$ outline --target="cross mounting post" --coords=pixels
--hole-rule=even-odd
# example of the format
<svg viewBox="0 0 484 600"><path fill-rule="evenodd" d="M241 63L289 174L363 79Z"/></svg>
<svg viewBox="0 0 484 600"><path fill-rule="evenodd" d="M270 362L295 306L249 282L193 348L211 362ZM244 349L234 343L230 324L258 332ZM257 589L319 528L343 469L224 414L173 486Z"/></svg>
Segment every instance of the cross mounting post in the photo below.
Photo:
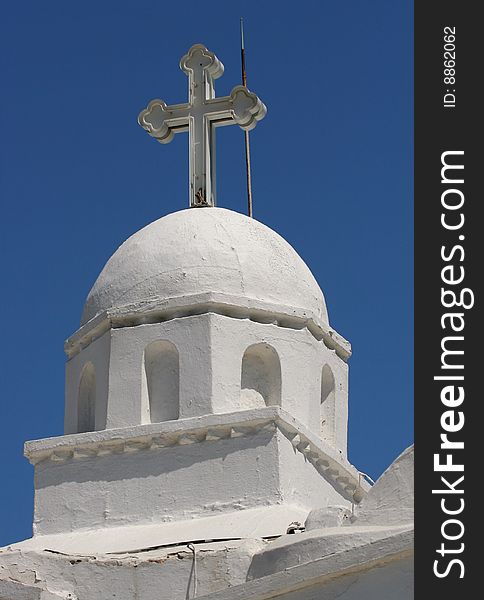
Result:
<svg viewBox="0 0 484 600"><path fill-rule="evenodd" d="M259 98L245 87L240 85L233 88L230 95L217 98L215 94L214 81L223 74L224 69L223 65L214 54L201 44L194 44L180 62L180 68L188 75L189 97L188 103L168 105L162 100L156 99L151 101L138 117L139 124L153 137L161 143L169 143L177 132L189 131L189 185L190 207L215 206L215 127L237 124L244 130L251 130L266 115L266 108Z"/></svg>

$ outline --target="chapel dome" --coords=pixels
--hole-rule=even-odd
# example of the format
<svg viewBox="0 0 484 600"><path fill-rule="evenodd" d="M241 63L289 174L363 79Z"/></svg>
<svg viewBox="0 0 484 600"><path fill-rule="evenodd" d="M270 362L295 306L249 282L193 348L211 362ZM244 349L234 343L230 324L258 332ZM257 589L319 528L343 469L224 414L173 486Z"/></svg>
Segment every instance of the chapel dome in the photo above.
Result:
<svg viewBox="0 0 484 600"><path fill-rule="evenodd" d="M323 293L308 267L288 242L268 227L249 217L227 209L210 207L186 209L164 216L140 230L123 243L108 261L88 295L80 324L85 323L106 309L119 308L208 292L216 292L244 299L301 310L316 319L328 323L328 317Z"/></svg>

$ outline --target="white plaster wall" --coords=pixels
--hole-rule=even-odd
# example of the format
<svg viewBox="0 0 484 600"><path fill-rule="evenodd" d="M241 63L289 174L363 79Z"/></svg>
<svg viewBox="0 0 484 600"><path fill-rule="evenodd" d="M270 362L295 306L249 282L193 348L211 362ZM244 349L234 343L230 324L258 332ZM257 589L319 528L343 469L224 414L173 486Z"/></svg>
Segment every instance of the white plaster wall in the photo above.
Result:
<svg viewBox="0 0 484 600"><path fill-rule="evenodd" d="M175 345L179 354L180 366L180 418L227 412L247 408L241 400L241 375L242 359L246 349L254 344L267 343L278 353L281 369L281 405L316 434L321 435L320 398L322 365L328 364L334 373L336 386L336 447L346 455L348 366L336 353L317 340L304 328L299 330L211 313L173 319L165 322L113 329L69 361L66 412L66 431L73 432L77 403L78 377L86 360L90 360L101 369L95 373L101 389L97 413L105 415L105 428L118 428L150 422L149 404L146 400L143 360L145 348L156 340L167 340ZM109 357L109 378L106 373L106 357ZM107 380L109 384L106 410L105 401Z"/></svg>
<svg viewBox="0 0 484 600"><path fill-rule="evenodd" d="M356 510L356 518L352 520L359 525L368 525L384 523L392 525L396 524L413 522L414 518L414 446L412 445L399 455L380 477Z"/></svg>
<svg viewBox="0 0 484 600"><path fill-rule="evenodd" d="M121 556L72 556L41 552L0 551L0 598L7 600L53 600L57 598L76 600L101 600L109 597L118 600L184 600L194 597L193 553L185 546L181 546ZM289 593L280 590L280 580L269 596L287 600L413 600L413 560L399 559L350 574L326 576L322 582ZM197 598L216 593L217 600L229 600L234 597L230 587L244 585L253 554L269 543L263 540L234 541L197 545ZM268 592L255 596L249 592L244 596L238 591L237 598L269 598Z"/></svg>
<svg viewBox="0 0 484 600"><path fill-rule="evenodd" d="M109 382L111 338L112 331L108 331L94 341L66 363L65 376L65 409L64 428L65 434L78 433L77 413L80 381L83 369L88 362L92 362L95 369L96 391L95 424L96 430L106 429L106 420Z"/></svg>
<svg viewBox="0 0 484 600"><path fill-rule="evenodd" d="M343 455L347 456L348 407L349 381L349 365L339 357L335 352L324 347L323 353L323 362L321 366L327 364L332 370L335 380L335 421L334 444L337 449L342 451Z"/></svg>
<svg viewBox="0 0 484 600"><path fill-rule="evenodd" d="M284 501L304 508L309 511L317 507L338 506L351 506L351 499L349 493L325 478L324 473L316 468L306 457L303 453L293 446L289 440L282 434L278 438L279 443L280 483Z"/></svg>
<svg viewBox="0 0 484 600"><path fill-rule="evenodd" d="M335 424L336 430L335 436L336 446L346 457L347 447L348 395L348 365L322 342L318 342L305 327L299 330L242 319L238 319L216 314L211 314L211 332L212 374L213 378L212 391L212 404L214 412L229 412L240 408L240 388L242 359L246 349L254 344L266 343L276 350L280 360L282 384L281 389L281 406L319 436L321 435L320 405L321 395L321 374L323 365L328 364L332 370L335 378L336 414Z"/></svg>
<svg viewBox="0 0 484 600"><path fill-rule="evenodd" d="M185 546L180 546L118 557L102 556L97 557L58 555L52 553L20 552L0 553L0 599L11 600L50 600L56 598L83 600L106 600L111 597L120 600L185 600L193 597L193 553ZM197 597L244 583L253 554L268 543L262 540L234 541L197 545ZM9 577L25 582L25 587L6 578ZM59 595L51 596L44 591L46 587Z"/></svg>
<svg viewBox="0 0 484 600"><path fill-rule="evenodd" d="M68 459L63 462L46 460L37 464L35 470L35 508L34 529L37 534L51 534L86 528L96 528L180 520L254 507L286 504L300 508L307 514L312 507L348 504L341 495L342 491L335 488L278 429L270 428L239 437L116 454L97 455Z"/></svg>
<svg viewBox="0 0 484 600"><path fill-rule="evenodd" d="M274 431L263 431L245 437L225 439L116 455L97 456L58 463L47 461L39 463L35 470L35 514L34 525L36 534L57 533L82 528L91 528L176 520L240 509L281 503L281 496L277 441Z"/></svg>
<svg viewBox="0 0 484 600"><path fill-rule="evenodd" d="M395 561L385 565L354 574L341 576L321 584L287 594L277 595L282 600L413 600L414 596L413 583L413 560L409 559Z"/></svg>
<svg viewBox="0 0 484 600"><path fill-rule="evenodd" d="M211 372L212 366L210 334L211 330L211 316L209 314L175 319L166 322L115 329L112 333L112 342L110 368L110 382L107 417L107 428L114 428L150 422L150 416L146 412L148 404L142 402L142 395L144 371L143 359L145 348L154 341L167 340L175 345L179 354L180 383L179 387L180 399L179 418L184 418L211 413L212 379Z"/></svg>

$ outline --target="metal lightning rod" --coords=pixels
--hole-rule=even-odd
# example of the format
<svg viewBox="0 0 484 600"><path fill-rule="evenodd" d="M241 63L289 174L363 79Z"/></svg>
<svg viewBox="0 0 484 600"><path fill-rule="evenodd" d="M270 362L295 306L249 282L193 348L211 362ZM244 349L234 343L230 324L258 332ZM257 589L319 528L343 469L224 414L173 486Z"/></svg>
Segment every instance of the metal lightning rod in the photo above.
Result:
<svg viewBox="0 0 484 600"><path fill-rule="evenodd" d="M244 130L245 138L245 150L246 172L247 191L248 209L248 213L249 217L253 217L252 196L251 171L249 131ZM242 83L243 87L247 87L246 69L245 60L244 28L243 27L243 18L240 18L240 35L241 57Z"/></svg>

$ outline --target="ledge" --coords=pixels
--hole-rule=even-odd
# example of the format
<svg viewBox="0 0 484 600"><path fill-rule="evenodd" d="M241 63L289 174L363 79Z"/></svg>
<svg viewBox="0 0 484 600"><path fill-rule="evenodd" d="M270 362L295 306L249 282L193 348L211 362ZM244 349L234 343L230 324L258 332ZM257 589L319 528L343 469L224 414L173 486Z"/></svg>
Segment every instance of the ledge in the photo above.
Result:
<svg viewBox="0 0 484 600"><path fill-rule="evenodd" d="M36 534L30 539L8 546L12 551L35 552L49 551L78 556L107 555L114 555L116 560L124 555L157 551L163 556L170 547L178 548L189 543L197 544L233 540L271 538L286 534L288 526L293 521L304 521L308 512L294 505L273 505L250 508L238 508L226 513L194 518L111 527L97 527L93 529L78 529L74 531L54 534Z"/></svg>
<svg viewBox="0 0 484 600"><path fill-rule="evenodd" d="M143 324L155 323L209 312L239 319L248 319L259 323L275 325L296 330L306 328L316 340L321 341L329 348L335 351L342 360L347 361L351 355L351 344L324 322L311 312L298 308L267 303L259 300L218 293L205 293L172 298L153 300L149 302L128 305L102 312L93 318L65 341L64 350L70 359L111 328L131 327Z"/></svg>
<svg viewBox="0 0 484 600"><path fill-rule="evenodd" d="M397 533L390 529L387 536L379 540L343 550L330 555L302 562L297 565L257 579L247 581L229 588L197 597L200 600L245 600L249 598L253 600L267 600L274 597L286 595L306 589L316 585L323 585L336 577L341 577L345 575L355 575L366 572L374 568L388 565L394 562L413 558L413 530L404 530Z"/></svg>
<svg viewBox="0 0 484 600"><path fill-rule="evenodd" d="M230 438L252 435L262 430L279 430L291 443L295 450L302 453L324 477L340 489L351 501L360 502L370 488L363 475L346 460L341 452L327 444L284 410L276 406L222 414L215 414L173 421L115 429L68 435L26 442L24 448L24 454L34 466L47 460L56 463L90 458L101 455L154 450L165 447L209 442Z"/></svg>

